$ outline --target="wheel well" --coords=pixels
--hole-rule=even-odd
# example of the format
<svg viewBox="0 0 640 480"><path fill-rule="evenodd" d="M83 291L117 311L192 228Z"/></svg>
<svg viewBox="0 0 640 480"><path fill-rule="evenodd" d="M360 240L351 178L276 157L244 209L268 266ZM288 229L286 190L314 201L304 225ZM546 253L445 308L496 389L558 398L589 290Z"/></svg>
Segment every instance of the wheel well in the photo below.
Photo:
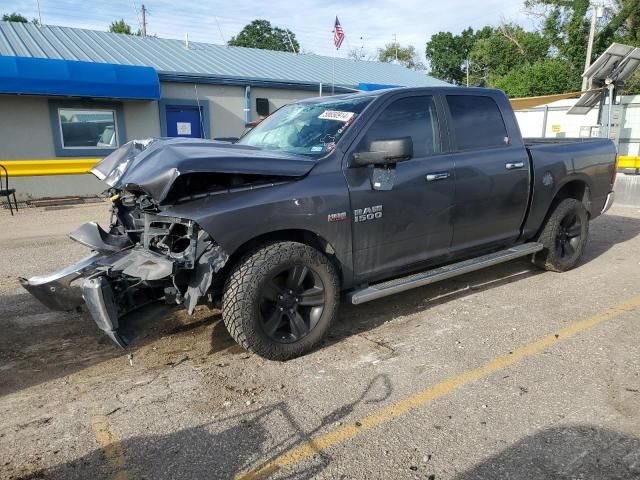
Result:
<svg viewBox="0 0 640 480"><path fill-rule="evenodd" d="M588 213L590 214L591 206L591 198L590 189L584 180L572 180L563 185L560 190L556 193L550 209L550 211L561 201L567 198L573 198L583 203Z"/></svg>
<svg viewBox="0 0 640 480"><path fill-rule="evenodd" d="M335 251L332 245L322 237L308 230L294 229L271 232L258 236L244 243L231 254L226 264L218 273L216 277L224 282L229 273L242 258L248 253L261 247L266 244L281 241L290 241L305 244L325 254L335 267L342 284L343 281L343 274L341 265L335 255ZM217 285L214 290L222 291L224 285Z"/></svg>

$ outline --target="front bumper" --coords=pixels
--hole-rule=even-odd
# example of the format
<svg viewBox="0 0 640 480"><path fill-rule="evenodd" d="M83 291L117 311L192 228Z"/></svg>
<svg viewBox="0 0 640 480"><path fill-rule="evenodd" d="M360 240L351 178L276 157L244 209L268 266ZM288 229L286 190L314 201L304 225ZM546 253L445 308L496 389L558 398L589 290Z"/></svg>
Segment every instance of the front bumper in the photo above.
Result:
<svg viewBox="0 0 640 480"><path fill-rule="evenodd" d="M95 253L57 272L44 276L20 279L22 286L42 303L53 310L72 311L84 303L99 329L105 332L117 345L123 348L130 342L121 332L121 318L132 311L163 298L169 303L182 303L191 314L196 305L209 290L214 276L225 264L228 258L219 246L211 244L199 256L193 268L185 268L176 261L139 246L111 253L101 252ZM178 271L190 273L181 290L176 287L175 279Z"/></svg>
<svg viewBox="0 0 640 480"><path fill-rule="evenodd" d="M130 249L110 254L95 253L70 266L49 275L20 279L22 286L42 303L53 310L68 311L76 309L84 302L97 326L103 331L118 345L123 348L129 343L119 332L120 324L119 319L125 314L154 300L159 295L151 295L159 289L154 289L142 283L165 278L173 274L173 262L163 257L143 249ZM114 291L114 285L124 281L128 282L126 288L120 288L120 292ZM165 283L170 283L168 278ZM135 276L129 276L132 272Z"/></svg>
<svg viewBox="0 0 640 480"><path fill-rule="evenodd" d="M603 214L610 209L614 202L615 198L615 192L611 190L607 196L605 204L601 212L601 214Z"/></svg>
<svg viewBox="0 0 640 480"><path fill-rule="evenodd" d="M63 269L48 275L40 276L35 276L28 279L22 278L19 279L23 287L47 307L53 310L65 311L69 311L73 310L81 305L83 300L80 288L72 286L73 282L86 275L93 272L98 268L110 264L113 260L114 255L107 255L99 253L95 253L86 257L78 262Z"/></svg>

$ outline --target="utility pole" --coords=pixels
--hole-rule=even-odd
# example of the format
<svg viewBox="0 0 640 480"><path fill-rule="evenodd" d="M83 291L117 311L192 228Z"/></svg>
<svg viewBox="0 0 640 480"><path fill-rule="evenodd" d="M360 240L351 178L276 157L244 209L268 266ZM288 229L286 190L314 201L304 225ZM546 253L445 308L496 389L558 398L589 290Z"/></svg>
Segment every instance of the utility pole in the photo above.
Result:
<svg viewBox="0 0 640 480"><path fill-rule="evenodd" d="M142 26L141 30L141 34L142 38L146 38L146 9L144 4L142 4L141 7Z"/></svg>
<svg viewBox="0 0 640 480"><path fill-rule="evenodd" d="M40 2L41 1L37 0L37 4L38 16L39 20L38 21L40 27L42 27L43 26L41 13L40 6Z"/></svg>
<svg viewBox="0 0 640 480"><path fill-rule="evenodd" d="M292 41L292 39L290 35L289 30L286 31L290 46L294 54L298 54Z"/></svg>
<svg viewBox="0 0 640 480"><path fill-rule="evenodd" d="M467 57L466 64L466 87L469 87L469 76L470 62L469 57Z"/></svg>
<svg viewBox="0 0 640 480"><path fill-rule="evenodd" d="M591 63L591 59L595 35L596 23L598 18L602 17L603 13L602 11L603 7L601 3L591 3L592 11L590 30L588 41L586 57L585 66L585 71L590 67ZM588 88L587 79L583 78L582 82L582 86L581 90L584 91Z"/></svg>
<svg viewBox="0 0 640 480"><path fill-rule="evenodd" d="M397 36L398 35L394 34L394 38L395 56L395 62L397 65L398 61L398 47Z"/></svg>

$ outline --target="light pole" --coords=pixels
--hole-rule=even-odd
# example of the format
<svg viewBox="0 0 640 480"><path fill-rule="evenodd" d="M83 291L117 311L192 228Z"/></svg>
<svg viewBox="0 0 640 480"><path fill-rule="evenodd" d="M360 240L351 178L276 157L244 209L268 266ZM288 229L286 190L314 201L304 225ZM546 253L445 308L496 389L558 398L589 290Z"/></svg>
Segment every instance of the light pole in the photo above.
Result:
<svg viewBox="0 0 640 480"><path fill-rule="evenodd" d="M603 4L599 3L591 3L592 11L591 23L589 36L588 41L586 57L585 66L585 71L590 67L591 63L591 59L595 34L596 25L597 19L603 17ZM586 90L588 86L586 77L582 81L582 86L581 90L584 91Z"/></svg>

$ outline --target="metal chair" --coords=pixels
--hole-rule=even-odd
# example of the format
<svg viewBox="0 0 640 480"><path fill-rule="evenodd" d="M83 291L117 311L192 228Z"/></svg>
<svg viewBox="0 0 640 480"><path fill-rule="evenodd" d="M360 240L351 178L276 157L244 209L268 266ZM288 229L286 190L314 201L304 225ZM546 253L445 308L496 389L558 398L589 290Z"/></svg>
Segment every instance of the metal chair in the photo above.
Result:
<svg viewBox="0 0 640 480"><path fill-rule="evenodd" d="M11 196L13 196L13 204L14 202L16 212L18 211L18 207L16 198L15 193L15 189L9 187L9 177L7 169L2 165L0 165L0 196L6 196L12 216L14 215L13 211L13 207L11 201ZM2 184L2 179L3 173L5 179L4 188Z"/></svg>

